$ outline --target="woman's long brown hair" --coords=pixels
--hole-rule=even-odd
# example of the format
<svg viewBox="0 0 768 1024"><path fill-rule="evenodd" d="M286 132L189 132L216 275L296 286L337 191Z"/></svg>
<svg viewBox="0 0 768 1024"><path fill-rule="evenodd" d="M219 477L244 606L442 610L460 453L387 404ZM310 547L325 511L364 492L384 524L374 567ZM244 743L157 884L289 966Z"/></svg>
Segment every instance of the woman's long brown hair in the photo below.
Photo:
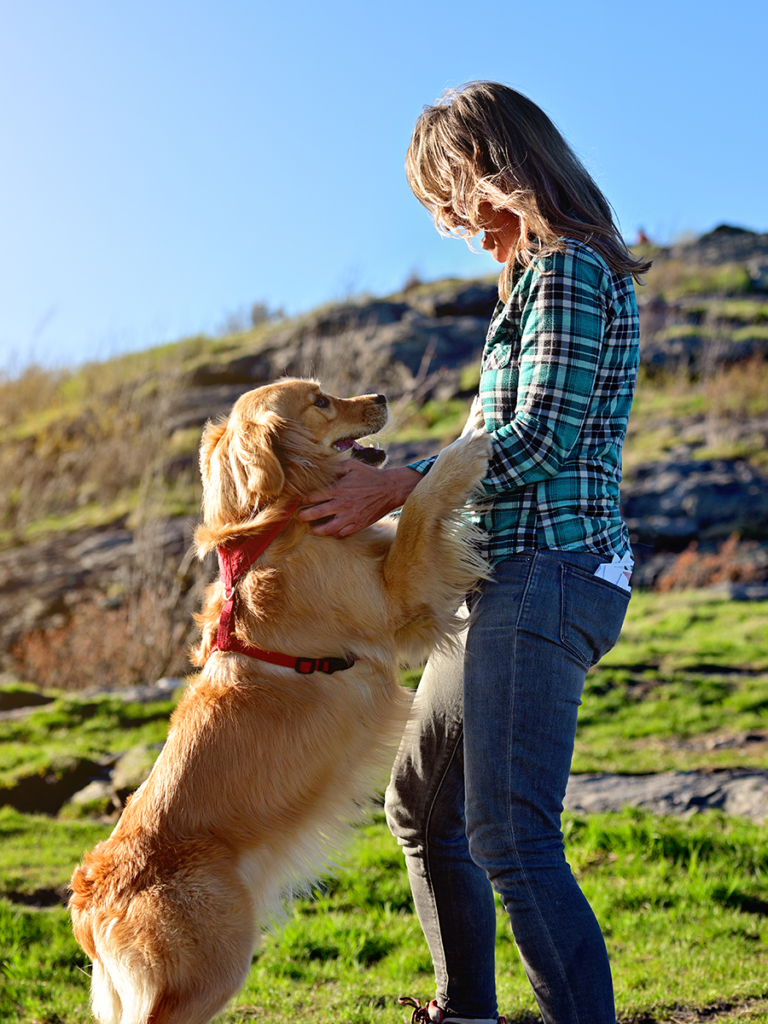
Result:
<svg viewBox="0 0 768 1024"><path fill-rule="evenodd" d="M565 237L586 241L616 273L632 275L638 281L652 263L636 259L627 247L615 223L611 206L551 119L529 99L509 87L496 83L479 81L446 92L436 104L426 107L417 121L406 159L406 173L412 191L433 215L437 228L448 234L475 235L485 227L479 208L484 204L519 216L521 223L520 239L509 255L498 286L503 299L508 298L514 265L528 265L534 257L562 249Z"/></svg>

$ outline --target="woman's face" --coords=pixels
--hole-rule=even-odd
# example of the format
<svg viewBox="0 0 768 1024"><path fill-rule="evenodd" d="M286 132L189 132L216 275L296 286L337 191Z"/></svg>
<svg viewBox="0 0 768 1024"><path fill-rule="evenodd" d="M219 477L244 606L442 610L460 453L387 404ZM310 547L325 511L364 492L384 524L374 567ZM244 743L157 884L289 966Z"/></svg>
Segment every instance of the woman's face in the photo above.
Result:
<svg viewBox="0 0 768 1024"><path fill-rule="evenodd" d="M494 210L489 204L483 203L479 211L483 224L482 248L489 252L493 259L502 264L506 263L509 253L517 243L520 236L520 219L517 215L505 210Z"/></svg>

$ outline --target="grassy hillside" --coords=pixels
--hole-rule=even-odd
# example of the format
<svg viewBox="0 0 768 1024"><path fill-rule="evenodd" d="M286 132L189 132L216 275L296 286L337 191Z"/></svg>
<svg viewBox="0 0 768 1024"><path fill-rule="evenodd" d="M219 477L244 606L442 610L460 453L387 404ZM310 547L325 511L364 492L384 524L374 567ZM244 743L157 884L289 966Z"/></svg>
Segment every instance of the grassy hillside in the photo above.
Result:
<svg viewBox="0 0 768 1024"><path fill-rule="evenodd" d="M163 738L172 702L136 704L67 691L140 682L168 669L157 650L181 651L200 579L177 549L162 546L169 518L196 514L199 496L195 459L201 424L288 352L312 351L312 368L338 374L339 391L364 390L389 359L390 349L375 352L368 367L347 359L355 330L365 346L388 333L407 351L403 310L422 339L455 330L483 331L476 299L462 282L434 282L387 299L316 311L297 321L265 322L223 338L199 338L59 374L32 368L0 385L0 566L10 580L50 579L55 566L60 589L8 600L6 619L21 606L24 634L16 662L53 700L29 713L0 713L0 1019L25 1024L86 1024L88 979L86 959L75 944L63 906L66 883L79 856L113 827L107 802L71 803L48 815L23 813L14 805L20 790L63 789L104 770L124 751L139 749L146 757ZM764 826L709 813L682 820L631 811L609 815L565 815L569 860L603 923L614 969L621 1024L687 1021L768 1022L768 849ZM675 590L689 578L682 564L666 593L635 592L621 642L588 677L574 767L579 771L653 772L667 769L768 768L768 601L735 602L720 590ZM396 1024L408 1018L395 1002L401 993L429 999L432 987L430 960L413 913L400 853L377 812L312 899L299 899L257 952L243 992L221 1018L229 1024L311 1018L322 1024ZM626 447L627 478L644 462L665 459L684 448L689 458L739 457L768 469L768 365L758 349L765 332L767 295L758 291L744 264L699 267L663 252L640 299L648 344ZM458 434L477 378L477 359L468 357L437 373L433 361L406 351L411 370L391 375L395 444L438 447ZM513 1024L534 1024L538 1017L505 921L500 912L497 948L500 1008ZM13 708L23 683L0 683L0 707ZM110 552L124 549L127 557L113 572Z"/></svg>
<svg viewBox="0 0 768 1024"><path fill-rule="evenodd" d="M350 330L345 331L343 316L365 323L371 309L370 337L380 330L373 314L386 302L415 311L435 311L429 299L463 283L436 282L413 287L386 300L361 300L352 307L327 307L291 321L265 321L222 338L197 337L69 371L49 372L33 366L14 379L0 379L0 471L10 484L0 491L0 546L18 544L54 531L140 521L150 503L155 514L195 514L200 500L195 458L202 419L223 409L221 382L249 379L244 366L257 378L259 353L270 346L310 344L323 332L332 334L325 363L312 352L300 367L305 375L321 371L349 393L370 384L371 366L343 376L340 369L349 355ZM741 457L768 468L768 294L753 289L747 267L739 263L699 267L650 248L657 261L639 295L644 347L664 354L661 363L650 357L644 363L624 454L627 479L639 463L662 458L682 442L692 448L696 458ZM468 347L463 371L451 393L417 378L393 386L396 420L387 437L441 444L451 440L460 429L477 373L476 360Z"/></svg>
<svg viewBox="0 0 768 1024"><path fill-rule="evenodd" d="M0 667L51 687L118 686L185 671L191 616L211 567L199 567L189 552L189 518L197 515L200 495L196 453L204 420L224 414L240 393L285 371L319 375L338 393L387 390L393 422L381 440L393 448L395 461L435 451L460 433L479 374L478 363L489 306L495 301L492 281L412 283L398 295L324 307L293 320L261 319L255 326L218 338L195 337L139 353L56 373L32 367L14 379L0 379L0 472L7 485L0 489L0 577L10 581L0 592ZM761 344L768 320L768 295L757 288L745 263L699 266L655 249L658 260L638 294L643 332L643 362L625 449L625 479L629 485L642 464L684 456L689 459L738 458L768 472L768 359ZM703 574L700 579L728 578L735 559ZM665 573L670 586L693 582L696 572Z"/></svg>

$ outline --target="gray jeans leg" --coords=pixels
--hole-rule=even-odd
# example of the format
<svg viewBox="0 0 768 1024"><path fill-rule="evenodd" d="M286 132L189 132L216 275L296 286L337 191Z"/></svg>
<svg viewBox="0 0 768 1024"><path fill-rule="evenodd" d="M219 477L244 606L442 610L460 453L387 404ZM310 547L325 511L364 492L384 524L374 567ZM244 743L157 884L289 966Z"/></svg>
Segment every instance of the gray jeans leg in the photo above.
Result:
<svg viewBox="0 0 768 1024"><path fill-rule="evenodd" d="M386 796L388 825L403 848L416 910L429 947L435 969L437 1002L452 1015L473 1018L493 1018L497 1016L495 981L495 899L485 871L471 860L465 826L464 801L463 710L463 644L457 651L432 655L424 672L414 704L414 715L403 738Z"/></svg>

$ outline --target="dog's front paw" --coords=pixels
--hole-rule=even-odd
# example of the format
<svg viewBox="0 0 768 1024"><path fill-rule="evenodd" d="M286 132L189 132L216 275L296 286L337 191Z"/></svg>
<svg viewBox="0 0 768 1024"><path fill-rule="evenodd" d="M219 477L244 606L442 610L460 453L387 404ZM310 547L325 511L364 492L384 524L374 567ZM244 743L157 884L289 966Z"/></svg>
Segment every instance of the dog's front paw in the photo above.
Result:
<svg viewBox="0 0 768 1024"><path fill-rule="evenodd" d="M475 429L459 438L441 451L428 478L436 474L440 476L447 474L454 480L457 491L469 494L477 488L486 473L491 450L491 437L485 429Z"/></svg>
<svg viewBox="0 0 768 1024"><path fill-rule="evenodd" d="M483 428L478 428L473 430L457 440L456 444L460 443L468 448L468 454L471 453L472 458L481 460L483 476L485 475L492 448L491 435Z"/></svg>

